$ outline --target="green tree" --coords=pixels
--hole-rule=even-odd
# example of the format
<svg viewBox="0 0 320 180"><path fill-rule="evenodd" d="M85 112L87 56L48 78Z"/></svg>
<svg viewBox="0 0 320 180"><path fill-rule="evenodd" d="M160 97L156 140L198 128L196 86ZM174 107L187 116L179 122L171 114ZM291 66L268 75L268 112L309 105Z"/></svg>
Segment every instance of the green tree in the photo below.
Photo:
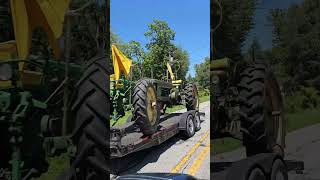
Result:
<svg viewBox="0 0 320 180"><path fill-rule="evenodd" d="M124 45L122 49L124 49L124 53L131 59L133 60L133 64L132 75L133 80L137 80L141 78L143 76L142 72L145 54L144 50L141 46L139 42L135 41L130 41L130 42Z"/></svg>
<svg viewBox="0 0 320 180"><path fill-rule="evenodd" d="M256 0L219 0L222 10L221 10L217 1L213 1L212 14L211 22L212 26L215 30L212 38L213 42L211 42L213 59L217 59L227 57L236 60L242 59L241 48L245 40L247 34L254 24L253 21L253 17L255 10ZM220 24L219 29L217 27L219 22Z"/></svg>
<svg viewBox="0 0 320 180"><path fill-rule="evenodd" d="M145 76L150 76L152 73L154 78L159 79L165 79L166 71L166 64L169 60L169 53L173 51L174 50L174 46L172 42L173 41L175 36L175 32L171 29L167 23L167 22L159 20L155 20L150 24L148 26L148 30L145 34L146 38L149 39L149 43L146 44L146 47L149 52L147 54L145 58L144 64L144 68L143 68Z"/></svg>
<svg viewBox="0 0 320 180"><path fill-rule="evenodd" d="M194 82L194 78L190 75L192 74L188 74L187 79L188 82Z"/></svg>
<svg viewBox="0 0 320 180"><path fill-rule="evenodd" d="M209 70L210 64L210 58L208 57L207 56L204 60L204 62L199 64L196 64L195 67L196 74L194 79L198 84L200 87L205 88L209 88L210 86L210 68Z"/></svg>
<svg viewBox="0 0 320 180"><path fill-rule="evenodd" d="M182 49L181 47L174 47L174 51L172 53L172 57L175 62L173 66L173 70L177 75L177 77L175 78L185 80L188 71L189 63L189 55L187 51Z"/></svg>
<svg viewBox="0 0 320 180"><path fill-rule="evenodd" d="M284 89L286 93L291 93L299 89L300 86L313 86L317 87L316 83L319 78L320 65L320 36L319 32L320 26L320 20L319 16L320 8L320 4L318 0L305 0L302 4L290 6L287 10L283 10L275 9L270 12L270 20L273 26L273 33L274 37L273 42L273 48L269 54L274 59L273 62L282 67L283 72L286 77L284 80Z"/></svg>

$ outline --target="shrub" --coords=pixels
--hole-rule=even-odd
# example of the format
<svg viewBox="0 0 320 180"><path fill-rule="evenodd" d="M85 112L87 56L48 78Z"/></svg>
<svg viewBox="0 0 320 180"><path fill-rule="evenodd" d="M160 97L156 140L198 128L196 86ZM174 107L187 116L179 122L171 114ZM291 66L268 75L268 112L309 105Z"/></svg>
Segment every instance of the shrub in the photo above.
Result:
<svg viewBox="0 0 320 180"><path fill-rule="evenodd" d="M320 96L319 91L312 87L300 87L296 92L292 93L292 95L284 97L284 101L285 111L290 113L303 110L306 109L311 109L320 107Z"/></svg>
<svg viewBox="0 0 320 180"><path fill-rule="evenodd" d="M199 97L208 96L210 95L210 90L206 88L202 89L203 90L200 89L198 93Z"/></svg>

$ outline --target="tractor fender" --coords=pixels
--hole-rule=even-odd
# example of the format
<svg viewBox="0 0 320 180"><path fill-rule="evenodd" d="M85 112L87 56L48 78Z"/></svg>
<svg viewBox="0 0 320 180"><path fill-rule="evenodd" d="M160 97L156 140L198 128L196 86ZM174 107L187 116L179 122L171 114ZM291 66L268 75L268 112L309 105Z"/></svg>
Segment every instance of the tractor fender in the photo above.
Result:
<svg viewBox="0 0 320 180"><path fill-rule="evenodd" d="M179 130L186 130L187 122L187 118L190 114L191 115L193 116L193 120L194 122L195 113L198 111L196 110L192 110L188 111L180 115L179 128Z"/></svg>

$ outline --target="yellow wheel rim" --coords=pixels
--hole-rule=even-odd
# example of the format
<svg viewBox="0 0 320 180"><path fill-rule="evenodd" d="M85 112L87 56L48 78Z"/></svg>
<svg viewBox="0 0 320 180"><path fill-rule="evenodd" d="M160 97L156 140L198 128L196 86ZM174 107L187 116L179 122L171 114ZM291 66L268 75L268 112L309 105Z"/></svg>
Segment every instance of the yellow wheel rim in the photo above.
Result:
<svg viewBox="0 0 320 180"><path fill-rule="evenodd" d="M147 92L147 110L148 120L149 120L151 125L154 125L156 123L157 115L158 111L157 113L157 104L156 95L154 89L152 87L148 87Z"/></svg>

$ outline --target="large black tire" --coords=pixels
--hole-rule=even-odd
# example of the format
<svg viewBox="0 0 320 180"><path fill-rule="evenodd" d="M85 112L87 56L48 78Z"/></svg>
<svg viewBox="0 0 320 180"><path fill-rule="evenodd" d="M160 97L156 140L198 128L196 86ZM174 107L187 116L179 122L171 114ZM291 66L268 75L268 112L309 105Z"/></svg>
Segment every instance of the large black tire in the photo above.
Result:
<svg viewBox="0 0 320 180"><path fill-rule="evenodd" d="M252 170L248 178L248 180L267 180L267 179L262 170L258 168L256 168Z"/></svg>
<svg viewBox="0 0 320 180"><path fill-rule="evenodd" d="M247 67L240 76L240 82L238 85L240 107L241 129L243 133L243 143L246 148L247 156L251 156L256 154L268 152L275 152L282 156L283 156L284 138L285 136L282 100L280 90L277 82L272 72L265 64L259 63L255 63ZM277 112L279 116L275 116Z"/></svg>
<svg viewBox="0 0 320 180"><path fill-rule="evenodd" d="M186 107L188 111L191 110L198 110L199 108L199 100L198 91L196 85L191 83L188 83L185 88L185 95Z"/></svg>
<svg viewBox="0 0 320 180"><path fill-rule="evenodd" d="M157 131L158 123L159 125L160 114L159 105L158 107L156 91L153 84L151 80L147 79L143 79L139 81L138 81L134 89L133 98L133 105L134 109L133 114L133 119L137 124L144 135L151 135Z"/></svg>
<svg viewBox="0 0 320 180"><path fill-rule="evenodd" d="M271 174L270 180L288 180L288 172L284 162L282 160L278 159L276 159L273 164Z"/></svg>
<svg viewBox="0 0 320 180"><path fill-rule="evenodd" d="M197 112L196 111L194 119L195 125L195 131L199 131L201 128L201 121L200 114L201 113Z"/></svg>
<svg viewBox="0 0 320 180"><path fill-rule="evenodd" d="M195 124L194 119L192 115L189 115L186 120L186 129L182 131L183 136L186 138L190 138L194 136L196 130L195 128Z"/></svg>
<svg viewBox="0 0 320 180"><path fill-rule="evenodd" d="M108 129L107 122L109 119L110 112L109 83L109 74L107 59L105 56L100 58L96 58L92 60L82 77L76 86L77 91L75 95L75 101L71 109L75 117L75 126L72 138L73 142L76 146L76 153L74 157L66 179L84 179L88 180L105 179L109 178L109 172L107 152L109 148L108 143Z"/></svg>

